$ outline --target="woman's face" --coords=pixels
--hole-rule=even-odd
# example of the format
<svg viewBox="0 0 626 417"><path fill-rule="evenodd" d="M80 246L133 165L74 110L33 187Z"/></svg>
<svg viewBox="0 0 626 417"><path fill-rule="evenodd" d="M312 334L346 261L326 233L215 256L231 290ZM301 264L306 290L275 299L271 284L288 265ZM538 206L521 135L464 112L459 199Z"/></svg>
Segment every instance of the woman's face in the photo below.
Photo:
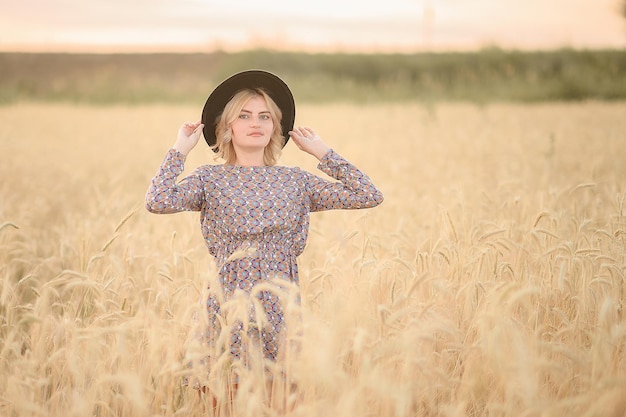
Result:
<svg viewBox="0 0 626 417"><path fill-rule="evenodd" d="M233 146L237 149L244 149L248 150L259 149L264 149L270 141L274 126L271 114L263 97L259 96L255 96L248 100L244 105L238 116L231 124Z"/></svg>

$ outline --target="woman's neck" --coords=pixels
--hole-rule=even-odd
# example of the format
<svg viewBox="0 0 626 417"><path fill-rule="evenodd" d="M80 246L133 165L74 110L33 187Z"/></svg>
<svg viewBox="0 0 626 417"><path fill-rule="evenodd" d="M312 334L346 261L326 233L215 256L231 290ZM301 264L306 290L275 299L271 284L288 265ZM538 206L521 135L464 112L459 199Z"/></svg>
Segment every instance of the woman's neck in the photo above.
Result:
<svg viewBox="0 0 626 417"><path fill-rule="evenodd" d="M234 163L235 165L252 167L253 166L265 166L263 155L263 152L252 152L254 153L236 152L236 158Z"/></svg>

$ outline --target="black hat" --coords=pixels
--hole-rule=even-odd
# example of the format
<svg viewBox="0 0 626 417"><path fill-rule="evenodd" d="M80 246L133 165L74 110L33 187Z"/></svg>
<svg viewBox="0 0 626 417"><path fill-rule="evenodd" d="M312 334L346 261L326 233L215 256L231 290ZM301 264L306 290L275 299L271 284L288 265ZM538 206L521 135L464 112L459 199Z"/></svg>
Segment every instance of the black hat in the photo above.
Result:
<svg viewBox="0 0 626 417"><path fill-rule="evenodd" d="M295 104L293 96L287 84L277 76L266 71L258 70L248 70L233 75L225 80L216 87L210 95L207 100L204 107L201 120L204 125L203 131L204 137L209 146L214 146L216 142L215 132L217 119L223 111L225 106L238 91L247 88L261 88L268 94L281 110L282 114L281 126L286 145L289 138L288 132L293 129L295 117Z"/></svg>

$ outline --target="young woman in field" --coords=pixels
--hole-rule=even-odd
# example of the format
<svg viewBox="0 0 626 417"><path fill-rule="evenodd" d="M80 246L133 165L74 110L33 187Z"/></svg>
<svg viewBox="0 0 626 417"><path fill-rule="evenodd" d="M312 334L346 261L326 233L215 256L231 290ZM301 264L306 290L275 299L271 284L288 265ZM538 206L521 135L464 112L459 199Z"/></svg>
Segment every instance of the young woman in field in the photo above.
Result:
<svg viewBox="0 0 626 417"><path fill-rule="evenodd" d="M201 231L210 254L214 257L219 273L219 288L211 288L206 304L209 327L206 333L208 343L216 344L221 331L231 332L223 351L234 360L243 360L253 340L259 346L266 361L275 362L280 356L285 328L285 312L279 296L271 290L282 281L297 285L299 281L296 258L303 252L308 234L310 212L334 209L355 209L375 207L382 202L383 196L366 175L326 145L313 129L306 127L294 128L295 106L291 91L281 79L271 73L254 70L236 74L222 82L208 97L200 121L183 123L172 148L167 153L147 192L146 207L152 213L173 213L183 211L201 211ZM318 169L339 181L328 181L299 168L276 165L281 150L290 138L301 150L319 159ZM176 182L183 169L186 156L197 144L202 133L207 143L224 163L200 166L180 182ZM228 324L229 329L224 329L223 307L236 293L250 296L248 320Z"/></svg>

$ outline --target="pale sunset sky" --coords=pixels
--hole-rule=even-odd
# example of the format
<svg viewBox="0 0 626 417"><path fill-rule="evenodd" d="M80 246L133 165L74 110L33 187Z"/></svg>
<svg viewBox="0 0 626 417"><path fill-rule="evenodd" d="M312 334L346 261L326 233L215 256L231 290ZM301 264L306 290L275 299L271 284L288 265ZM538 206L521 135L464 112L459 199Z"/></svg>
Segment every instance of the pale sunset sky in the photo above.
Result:
<svg viewBox="0 0 626 417"><path fill-rule="evenodd" d="M295 50L323 51L402 52L449 49L463 50L492 46L520 49L585 48L626 48L626 19L620 13L620 0L318 0L314 1L280 0L0 0L0 51L79 51L83 52L190 51L208 52L218 48L233 50L254 47Z"/></svg>

